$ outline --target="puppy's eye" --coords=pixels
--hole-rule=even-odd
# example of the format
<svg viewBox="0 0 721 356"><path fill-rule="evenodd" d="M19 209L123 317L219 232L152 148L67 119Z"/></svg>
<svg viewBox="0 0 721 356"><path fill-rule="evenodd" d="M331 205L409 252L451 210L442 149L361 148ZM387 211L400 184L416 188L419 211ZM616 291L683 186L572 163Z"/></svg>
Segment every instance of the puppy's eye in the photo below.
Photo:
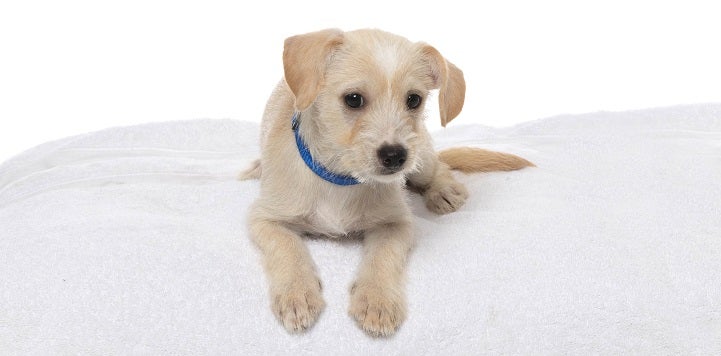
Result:
<svg viewBox="0 0 721 356"><path fill-rule="evenodd" d="M422 99L420 95L416 94L409 94L407 100L407 105L408 109L415 109L419 107L422 101Z"/></svg>
<svg viewBox="0 0 721 356"><path fill-rule="evenodd" d="M350 93L352 94L347 94L344 99L347 106L351 108L356 109L362 107L364 104L364 100L363 96L357 93Z"/></svg>

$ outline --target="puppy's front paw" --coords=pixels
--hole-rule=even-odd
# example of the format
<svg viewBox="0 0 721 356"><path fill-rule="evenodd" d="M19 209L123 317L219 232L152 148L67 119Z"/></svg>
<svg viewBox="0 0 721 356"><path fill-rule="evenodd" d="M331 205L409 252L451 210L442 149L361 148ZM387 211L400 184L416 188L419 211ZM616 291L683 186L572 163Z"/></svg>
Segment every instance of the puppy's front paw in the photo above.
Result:
<svg viewBox="0 0 721 356"><path fill-rule="evenodd" d="M314 324L325 305L321 293L321 286L317 278L308 278L295 281L285 287L277 288L273 293L273 300L272 309L277 318L289 332L300 332L304 331Z"/></svg>
<svg viewBox="0 0 721 356"><path fill-rule="evenodd" d="M369 334L376 337L383 336L389 336L395 333L395 332L405 319L406 315L405 301L403 295L397 291L388 290L371 283L356 283L351 290L351 300L349 312L354 317L361 328Z"/></svg>
<svg viewBox="0 0 721 356"><path fill-rule="evenodd" d="M431 211L438 214L446 214L458 210L465 202L468 196L468 190L462 185L454 180L450 180L440 183L433 183L423 194L427 208Z"/></svg>

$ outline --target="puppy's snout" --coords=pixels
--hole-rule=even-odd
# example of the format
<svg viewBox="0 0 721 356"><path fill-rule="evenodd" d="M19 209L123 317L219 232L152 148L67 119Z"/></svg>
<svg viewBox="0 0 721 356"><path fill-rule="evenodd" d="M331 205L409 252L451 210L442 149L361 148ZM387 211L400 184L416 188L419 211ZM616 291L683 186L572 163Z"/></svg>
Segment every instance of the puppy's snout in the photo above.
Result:
<svg viewBox="0 0 721 356"><path fill-rule="evenodd" d="M400 145L383 145L377 152L379 160L382 165L393 173L398 171L403 166L407 159L407 149Z"/></svg>

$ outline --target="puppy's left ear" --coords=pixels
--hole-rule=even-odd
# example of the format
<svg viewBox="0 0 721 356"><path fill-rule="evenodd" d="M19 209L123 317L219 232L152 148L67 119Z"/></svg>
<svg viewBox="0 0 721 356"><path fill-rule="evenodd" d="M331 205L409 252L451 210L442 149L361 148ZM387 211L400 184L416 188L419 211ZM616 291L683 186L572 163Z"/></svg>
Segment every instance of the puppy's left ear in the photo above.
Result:
<svg viewBox="0 0 721 356"><path fill-rule="evenodd" d="M290 37L285 40L284 46L283 59L285 80L295 97L295 109L301 111L307 109L314 101L321 88L328 60L334 48L343 43L343 32L337 29L329 29Z"/></svg>
<svg viewBox="0 0 721 356"><path fill-rule="evenodd" d="M464 103L466 86L462 71L457 67L447 60L433 47L429 45L424 45L422 49L422 54L430 69L430 75L433 82L433 89L439 89L439 104L441 124L444 127L460 113Z"/></svg>

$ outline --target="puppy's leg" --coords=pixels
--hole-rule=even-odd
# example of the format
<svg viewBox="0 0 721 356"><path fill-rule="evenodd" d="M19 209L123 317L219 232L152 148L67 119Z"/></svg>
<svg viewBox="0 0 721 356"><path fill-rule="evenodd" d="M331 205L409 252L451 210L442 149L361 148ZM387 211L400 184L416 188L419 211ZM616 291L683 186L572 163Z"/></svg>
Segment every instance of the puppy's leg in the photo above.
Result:
<svg viewBox="0 0 721 356"><path fill-rule="evenodd" d="M243 172L242 171L238 177L239 181L240 180L260 179L262 172L261 163L260 159L257 159L247 168Z"/></svg>
<svg viewBox="0 0 721 356"><path fill-rule="evenodd" d="M300 236L276 222L254 219L250 225L254 241L262 252L266 272L270 285L271 307L278 320L282 322L286 329L291 332L300 332L310 327L315 322L325 305L321 293L321 284L315 272L314 265L306 246Z"/></svg>
<svg viewBox="0 0 721 356"><path fill-rule="evenodd" d="M468 197L468 190L452 176L449 166L439 160L437 154L432 146L430 135L424 131L424 142L419 151L419 160L420 158L419 170L408 176L408 184L411 189L423 195L427 208L433 212L440 214L445 214L455 211L463 205Z"/></svg>
<svg viewBox="0 0 721 356"><path fill-rule="evenodd" d="M366 231L364 242L364 255L358 277L351 289L350 313L364 330L374 336L388 336L394 333L406 317L406 308L404 288L404 280L406 259L413 243L410 223L396 223L382 226L372 230Z"/></svg>

